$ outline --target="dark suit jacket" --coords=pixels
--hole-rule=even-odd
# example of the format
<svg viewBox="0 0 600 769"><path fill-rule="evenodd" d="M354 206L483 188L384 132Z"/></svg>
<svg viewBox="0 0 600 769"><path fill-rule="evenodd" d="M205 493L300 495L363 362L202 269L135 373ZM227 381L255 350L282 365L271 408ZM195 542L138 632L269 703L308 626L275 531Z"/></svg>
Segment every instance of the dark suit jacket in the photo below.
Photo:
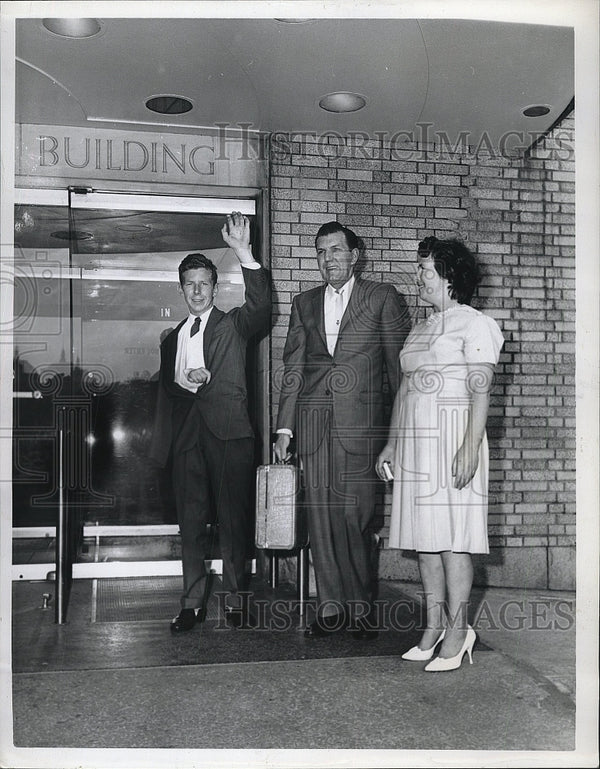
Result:
<svg viewBox="0 0 600 769"><path fill-rule="evenodd" d="M266 328L271 310L271 296L270 277L263 268L255 270L241 268L246 288L245 304L226 313L214 306L204 331L203 343L205 366L211 373L211 380L194 394L174 382L178 333L185 319L162 341L157 407L150 457L162 466L166 465L170 449L181 452L193 447L196 442L201 418L215 436L223 440L251 437L253 432L248 416L246 378L246 341L261 328Z"/></svg>
<svg viewBox="0 0 600 769"><path fill-rule="evenodd" d="M324 320L324 285L297 295L293 300L289 329L283 354L284 368L280 396L277 428L288 428L295 432L299 454L310 454L317 450L322 440L328 420L332 418L345 450L349 453L371 455L379 450L387 428L384 406L384 365L387 371L392 398L399 384L399 353L408 331L409 323L408 313L394 286L357 278L345 313L342 319L337 343L333 356L327 350Z"/></svg>

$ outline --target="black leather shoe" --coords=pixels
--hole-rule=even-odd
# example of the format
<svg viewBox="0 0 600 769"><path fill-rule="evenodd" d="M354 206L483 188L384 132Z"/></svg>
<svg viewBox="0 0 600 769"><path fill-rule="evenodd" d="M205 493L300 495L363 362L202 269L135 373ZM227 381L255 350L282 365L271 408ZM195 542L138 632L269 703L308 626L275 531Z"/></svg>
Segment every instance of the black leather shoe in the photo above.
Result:
<svg viewBox="0 0 600 769"><path fill-rule="evenodd" d="M369 621L368 617L366 618L361 618L357 620L354 627L351 631L353 638L357 640L375 640L379 634L374 621Z"/></svg>
<svg viewBox="0 0 600 769"><path fill-rule="evenodd" d="M183 608L176 618L172 621L170 626L171 632L176 633L185 632L193 629L196 623L202 622L205 618L205 612L199 609L197 614L194 608Z"/></svg>
<svg viewBox="0 0 600 769"><path fill-rule="evenodd" d="M307 638L320 638L328 636L339 631L344 627L345 619L342 614L336 614L336 615L319 618L309 625L307 627L304 632L304 636Z"/></svg>

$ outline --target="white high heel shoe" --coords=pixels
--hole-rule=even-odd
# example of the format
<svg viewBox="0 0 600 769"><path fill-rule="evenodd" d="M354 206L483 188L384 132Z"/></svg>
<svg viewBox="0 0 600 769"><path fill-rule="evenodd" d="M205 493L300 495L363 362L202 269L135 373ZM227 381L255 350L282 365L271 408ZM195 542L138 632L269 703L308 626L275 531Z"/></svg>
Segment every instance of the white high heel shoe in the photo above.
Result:
<svg viewBox="0 0 600 769"><path fill-rule="evenodd" d="M431 659L437 646L443 639L445 635L445 628L431 649L423 650L417 645L411 648L408 651L401 655L401 658L410 661L426 661Z"/></svg>
<svg viewBox="0 0 600 769"><path fill-rule="evenodd" d="M445 658L438 656L426 665L424 669L429 672L448 671L456 669L460 667L465 653L468 653L470 664L472 664L472 651L476 638L476 634L472 627L468 626L466 637L462 647L458 654L450 658Z"/></svg>

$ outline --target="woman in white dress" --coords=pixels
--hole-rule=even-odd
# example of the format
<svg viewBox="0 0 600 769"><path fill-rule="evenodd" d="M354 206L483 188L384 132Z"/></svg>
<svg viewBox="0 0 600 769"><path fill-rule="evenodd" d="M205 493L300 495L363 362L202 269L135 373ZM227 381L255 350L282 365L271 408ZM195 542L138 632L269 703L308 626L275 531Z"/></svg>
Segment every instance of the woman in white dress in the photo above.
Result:
<svg viewBox="0 0 600 769"><path fill-rule="evenodd" d="M428 237L418 245L417 284L420 299L433 307L434 312L413 327L401 353L402 382L395 399L388 441L378 458L376 468L379 477L386 481L386 468L394 474L389 546L417 551L427 607L427 625L419 644L402 655L406 660L430 661L425 669L431 671L456 669L467 652L471 661L476 632L468 625L467 612L473 576L472 553L489 553L487 531L488 449L485 431L493 373L504 340L496 321L469 306L481 273L471 251L459 241ZM432 659L439 644L439 655Z"/></svg>

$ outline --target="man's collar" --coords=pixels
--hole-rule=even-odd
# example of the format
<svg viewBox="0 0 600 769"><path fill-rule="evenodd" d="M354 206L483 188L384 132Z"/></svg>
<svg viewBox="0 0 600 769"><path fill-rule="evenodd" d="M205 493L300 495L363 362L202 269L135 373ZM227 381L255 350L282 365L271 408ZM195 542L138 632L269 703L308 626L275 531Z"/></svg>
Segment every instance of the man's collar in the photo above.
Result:
<svg viewBox="0 0 600 769"><path fill-rule="evenodd" d="M352 275L348 281L339 289L335 289L334 287L329 284L326 284L326 289L329 293L333 294L342 291L346 293L346 294L352 291L355 281L354 275Z"/></svg>
<svg viewBox="0 0 600 769"><path fill-rule="evenodd" d="M214 307L214 304L198 316L191 313L190 312L187 319L187 323L191 325L195 321L196 317L200 318L201 322L206 322L208 319Z"/></svg>

